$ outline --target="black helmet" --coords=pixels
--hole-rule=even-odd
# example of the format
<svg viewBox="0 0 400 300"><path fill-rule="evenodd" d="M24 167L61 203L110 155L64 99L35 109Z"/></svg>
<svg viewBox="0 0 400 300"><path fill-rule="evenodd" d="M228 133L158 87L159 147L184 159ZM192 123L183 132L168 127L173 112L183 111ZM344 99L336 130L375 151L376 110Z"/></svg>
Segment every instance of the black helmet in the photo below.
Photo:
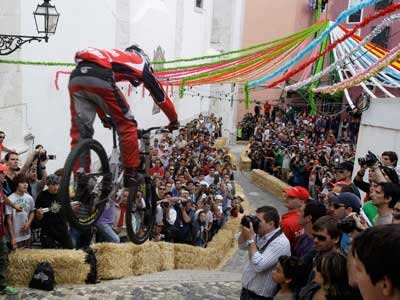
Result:
<svg viewBox="0 0 400 300"><path fill-rule="evenodd" d="M133 53L137 53L144 57L147 62L150 63L150 60L146 53L138 46L138 45L134 44L130 46L125 49L125 51Z"/></svg>

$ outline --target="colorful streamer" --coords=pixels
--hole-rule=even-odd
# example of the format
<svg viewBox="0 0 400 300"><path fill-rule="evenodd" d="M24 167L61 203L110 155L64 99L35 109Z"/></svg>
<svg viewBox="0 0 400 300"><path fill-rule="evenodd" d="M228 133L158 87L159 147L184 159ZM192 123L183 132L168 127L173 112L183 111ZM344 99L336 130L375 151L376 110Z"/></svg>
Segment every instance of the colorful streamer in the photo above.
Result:
<svg viewBox="0 0 400 300"><path fill-rule="evenodd" d="M322 71L314 75L307 79L289 86L285 87L285 91L295 91L311 83L320 79L327 74L331 72L337 68L343 67L345 63L350 57L356 53L364 46L383 31L387 26L400 19L400 14L396 14L386 18L379 24L375 27L373 31L362 40L360 44L350 50L347 55L339 59L329 66Z"/></svg>
<svg viewBox="0 0 400 300"><path fill-rule="evenodd" d="M328 48L321 52L317 55L312 57L291 72L288 73L278 79L267 85L268 88L274 87L278 84L285 81L304 69L315 61L320 57L323 56L334 48L340 43L341 43L353 35L358 29L363 27L368 24L372 21L383 16L388 14L396 10L400 9L400 3L395 3L384 9L379 11L371 16L365 18L363 22L354 26L351 30L347 31L345 35L339 39L335 40L334 42L330 44Z"/></svg>
<svg viewBox="0 0 400 300"><path fill-rule="evenodd" d="M349 16L364 8L374 4L381 0L365 0L354 6L349 8L345 11L340 14L334 23L329 26L319 37L314 40L303 50L290 60L276 70L259 79L246 83L247 88L253 88L253 87L265 84L268 81L287 70L288 68L297 63L309 52L328 36L331 31L335 28Z"/></svg>
<svg viewBox="0 0 400 300"><path fill-rule="evenodd" d="M400 57L400 44L399 44L389 52L389 53L386 57L382 58L376 63L372 65L367 69L353 77L334 85L330 86L321 87L313 89L313 92L318 93L328 93L333 94L339 91L341 91L347 88L353 87L377 74L379 72L388 66L393 61Z"/></svg>

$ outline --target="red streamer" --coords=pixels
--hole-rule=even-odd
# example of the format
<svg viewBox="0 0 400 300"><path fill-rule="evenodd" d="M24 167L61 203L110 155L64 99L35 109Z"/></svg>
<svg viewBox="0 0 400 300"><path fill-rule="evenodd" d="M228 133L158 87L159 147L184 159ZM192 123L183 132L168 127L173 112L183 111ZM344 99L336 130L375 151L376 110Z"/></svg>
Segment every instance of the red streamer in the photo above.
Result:
<svg viewBox="0 0 400 300"><path fill-rule="evenodd" d="M71 71L57 71L56 74L54 84L55 82L55 86L56 90L59 90L58 79L59 81L59 75L62 74L68 75L71 74Z"/></svg>

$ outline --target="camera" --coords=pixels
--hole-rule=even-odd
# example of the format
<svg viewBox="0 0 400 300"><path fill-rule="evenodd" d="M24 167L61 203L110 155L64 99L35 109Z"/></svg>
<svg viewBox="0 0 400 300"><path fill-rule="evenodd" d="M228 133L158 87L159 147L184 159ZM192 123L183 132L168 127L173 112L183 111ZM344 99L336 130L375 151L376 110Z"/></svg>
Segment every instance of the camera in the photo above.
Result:
<svg viewBox="0 0 400 300"><path fill-rule="evenodd" d="M358 228L354 219L350 216L348 216L338 222L338 227L342 232L347 234L353 232L354 230L358 230Z"/></svg>
<svg viewBox="0 0 400 300"><path fill-rule="evenodd" d="M162 208L168 208L169 207L169 203L165 202L161 202L160 205Z"/></svg>
<svg viewBox="0 0 400 300"><path fill-rule="evenodd" d="M242 225L247 228L250 228L250 222L253 226L254 232L257 233L258 229L258 228L260 221L257 217L258 216L250 215L245 215L241 220L241 225Z"/></svg>
<svg viewBox="0 0 400 300"><path fill-rule="evenodd" d="M373 153L370 151L369 150L367 154L365 157L359 158L358 157L358 162L361 167L366 167L364 166L370 167L374 166L379 160L377 156Z"/></svg>
<svg viewBox="0 0 400 300"><path fill-rule="evenodd" d="M56 159L56 155L47 155L47 152L44 150L43 150L39 152L35 158L37 158L39 161L54 160Z"/></svg>

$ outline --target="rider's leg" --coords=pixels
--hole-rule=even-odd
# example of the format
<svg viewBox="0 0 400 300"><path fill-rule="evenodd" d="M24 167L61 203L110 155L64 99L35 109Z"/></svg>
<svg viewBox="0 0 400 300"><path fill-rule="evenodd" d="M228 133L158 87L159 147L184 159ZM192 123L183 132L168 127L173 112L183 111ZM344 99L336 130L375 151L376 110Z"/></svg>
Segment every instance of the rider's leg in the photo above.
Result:
<svg viewBox="0 0 400 300"><path fill-rule="evenodd" d="M137 130L137 126L128 104L124 96L115 85L114 89L103 94L103 98L106 104L115 125L118 134L122 160L123 165L125 169L124 176L124 186L127 187L137 184L137 171L139 164L139 154Z"/></svg>

